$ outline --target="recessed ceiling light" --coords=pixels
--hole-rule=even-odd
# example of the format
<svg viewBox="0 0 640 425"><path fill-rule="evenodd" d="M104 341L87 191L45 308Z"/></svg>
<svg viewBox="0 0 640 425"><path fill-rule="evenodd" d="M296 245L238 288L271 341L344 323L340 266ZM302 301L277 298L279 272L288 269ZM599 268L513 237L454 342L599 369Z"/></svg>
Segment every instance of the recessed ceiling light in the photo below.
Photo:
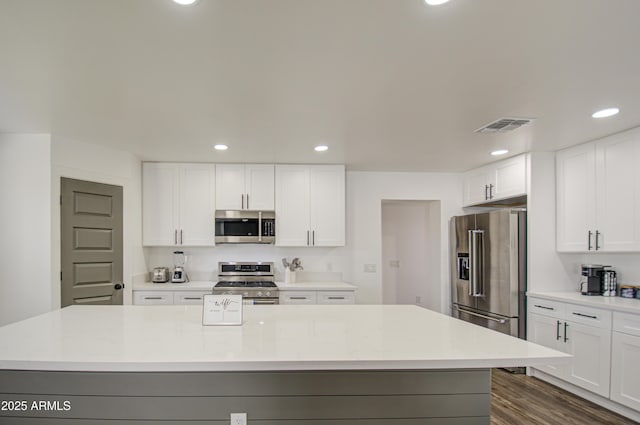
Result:
<svg viewBox="0 0 640 425"><path fill-rule="evenodd" d="M492 156L498 156L506 154L509 152L507 149L501 149L493 151L491 153Z"/></svg>
<svg viewBox="0 0 640 425"><path fill-rule="evenodd" d="M190 5L194 4L197 0L172 0L176 3L182 5Z"/></svg>
<svg viewBox="0 0 640 425"><path fill-rule="evenodd" d="M593 119L594 118L603 118L613 116L619 113L619 109L617 108L608 108L606 109L600 110L592 114Z"/></svg>
<svg viewBox="0 0 640 425"><path fill-rule="evenodd" d="M323 152L328 150L328 146L324 145L319 145L314 148L316 152Z"/></svg>
<svg viewBox="0 0 640 425"><path fill-rule="evenodd" d="M425 3L429 5L435 6L436 5L440 5L445 3L449 1L450 0L425 0Z"/></svg>
<svg viewBox="0 0 640 425"><path fill-rule="evenodd" d="M214 144L214 149L221 151L227 150L228 148L228 146L224 144L216 144L215 146Z"/></svg>

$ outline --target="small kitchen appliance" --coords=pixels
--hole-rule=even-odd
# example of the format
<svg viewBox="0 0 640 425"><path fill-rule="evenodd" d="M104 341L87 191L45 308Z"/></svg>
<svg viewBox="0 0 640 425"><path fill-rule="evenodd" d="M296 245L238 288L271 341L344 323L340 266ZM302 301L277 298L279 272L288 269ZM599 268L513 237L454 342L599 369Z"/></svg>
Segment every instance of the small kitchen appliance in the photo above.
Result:
<svg viewBox="0 0 640 425"><path fill-rule="evenodd" d="M610 266L598 265L593 265L583 264L581 267L581 271L580 290L583 295L595 296L596 295L602 295L602 287L605 268Z"/></svg>
<svg viewBox="0 0 640 425"><path fill-rule="evenodd" d="M189 281L187 273L185 269L186 257L183 251L174 251L174 262L175 266L172 272L171 283L184 283Z"/></svg>
<svg viewBox="0 0 640 425"><path fill-rule="evenodd" d="M170 272L168 268L166 267L157 267L153 269L152 280L153 283L165 283L169 281L170 279Z"/></svg>
<svg viewBox="0 0 640 425"><path fill-rule="evenodd" d="M219 269L218 276L218 281L213 290L213 294L226 295L242 295L244 304L279 304L279 297L278 288L275 283L274 272L274 264L271 262L221 262L217 264Z"/></svg>

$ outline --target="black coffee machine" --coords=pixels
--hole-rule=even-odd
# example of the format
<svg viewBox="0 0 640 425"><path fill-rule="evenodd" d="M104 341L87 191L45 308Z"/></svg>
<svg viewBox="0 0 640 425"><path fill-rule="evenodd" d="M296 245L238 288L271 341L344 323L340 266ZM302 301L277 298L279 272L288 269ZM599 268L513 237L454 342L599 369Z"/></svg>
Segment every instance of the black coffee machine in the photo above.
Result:
<svg viewBox="0 0 640 425"><path fill-rule="evenodd" d="M602 295L602 285L605 268L611 266L599 265L587 265L583 264L581 267L581 275L580 288L582 295Z"/></svg>

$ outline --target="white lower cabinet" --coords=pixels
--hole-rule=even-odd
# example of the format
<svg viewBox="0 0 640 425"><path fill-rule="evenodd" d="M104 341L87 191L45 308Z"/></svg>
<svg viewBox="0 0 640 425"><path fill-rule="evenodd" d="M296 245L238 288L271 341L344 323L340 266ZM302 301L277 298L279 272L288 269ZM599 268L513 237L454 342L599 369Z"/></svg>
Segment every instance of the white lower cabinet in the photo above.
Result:
<svg viewBox="0 0 640 425"><path fill-rule="evenodd" d="M210 291L133 291L133 303L136 305L170 305L174 304L183 305L198 305L203 303L203 295L212 293Z"/></svg>
<svg viewBox="0 0 640 425"><path fill-rule="evenodd" d="M638 364L640 361L640 315L636 315L614 312L614 319L612 345L611 386L611 399L621 404L636 410L640 411L640 368Z"/></svg>
<svg viewBox="0 0 640 425"><path fill-rule="evenodd" d="M305 304L355 304L355 298L354 291L326 291L322 290L318 291L285 291L281 290L279 300L280 304L296 304L300 305Z"/></svg>
<svg viewBox="0 0 640 425"><path fill-rule="evenodd" d="M611 342L611 312L599 309L548 301L529 297L529 309L528 340L573 355L573 359L568 364L535 366L539 370L605 397L609 398L610 386Z"/></svg>

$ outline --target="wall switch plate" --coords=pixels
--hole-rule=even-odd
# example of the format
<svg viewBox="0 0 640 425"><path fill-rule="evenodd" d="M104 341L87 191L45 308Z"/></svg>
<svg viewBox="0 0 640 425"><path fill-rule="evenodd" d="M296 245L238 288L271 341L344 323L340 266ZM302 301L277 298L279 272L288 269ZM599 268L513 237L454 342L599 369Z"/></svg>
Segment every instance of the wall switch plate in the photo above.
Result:
<svg viewBox="0 0 640 425"><path fill-rule="evenodd" d="M375 273L376 271L376 264L364 264L364 272L367 273Z"/></svg>
<svg viewBox="0 0 640 425"><path fill-rule="evenodd" d="M230 424L233 425L247 425L247 414L245 413L231 413L230 416Z"/></svg>
<svg viewBox="0 0 640 425"><path fill-rule="evenodd" d="M389 262L389 266L392 268L400 268L400 261L398 260L390 260Z"/></svg>

